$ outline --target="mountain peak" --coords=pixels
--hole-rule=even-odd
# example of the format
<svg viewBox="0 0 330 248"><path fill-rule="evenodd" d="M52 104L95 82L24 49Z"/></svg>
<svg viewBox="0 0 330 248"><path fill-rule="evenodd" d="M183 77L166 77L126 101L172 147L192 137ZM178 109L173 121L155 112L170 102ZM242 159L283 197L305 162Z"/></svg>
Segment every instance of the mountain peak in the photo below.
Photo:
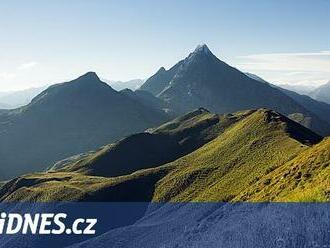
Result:
<svg viewBox="0 0 330 248"><path fill-rule="evenodd" d="M190 61L194 60L198 58L207 58L212 57L214 56L212 52L210 50L206 44L199 44L192 53L191 52L187 58L189 62Z"/></svg>
<svg viewBox="0 0 330 248"><path fill-rule="evenodd" d="M193 53L197 53L210 54L211 52L207 45L205 44L201 44L197 46Z"/></svg>
<svg viewBox="0 0 330 248"><path fill-rule="evenodd" d="M102 81L95 72L90 71L86 73L73 80L69 82L69 84L80 85L80 87L83 86L93 87L102 86L100 85L105 86L105 85L111 88L110 86Z"/></svg>
<svg viewBox="0 0 330 248"><path fill-rule="evenodd" d="M95 72L91 71L88 72L79 77L78 79L93 80L98 80L98 81L100 80L98 76Z"/></svg>
<svg viewBox="0 0 330 248"><path fill-rule="evenodd" d="M38 103L44 102L46 98L47 100L52 99L56 102L58 102L58 99L63 96L63 91L66 98L68 94L72 94L73 91L75 95L74 99L77 100L77 92L83 92L89 94L92 90L96 90L103 91L105 87L114 91L111 87L106 84L107 83L102 82L95 72L88 72L71 81L63 83L57 84L52 85L38 95L32 99L31 103L36 104L34 103L40 102ZM60 100L61 101L64 99Z"/></svg>
<svg viewBox="0 0 330 248"><path fill-rule="evenodd" d="M166 72L166 69L163 67L162 67L158 70L157 74L158 73Z"/></svg>

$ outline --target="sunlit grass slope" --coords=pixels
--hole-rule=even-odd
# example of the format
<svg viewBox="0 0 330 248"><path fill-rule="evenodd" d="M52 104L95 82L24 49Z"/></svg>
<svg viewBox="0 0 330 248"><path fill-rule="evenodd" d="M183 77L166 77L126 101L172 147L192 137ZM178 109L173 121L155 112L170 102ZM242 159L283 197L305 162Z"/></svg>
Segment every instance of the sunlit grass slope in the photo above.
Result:
<svg viewBox="0 0 330 248"><path fill-rule="evenodd" d="M37 173L23 176L12 180L5 185L0 190L0 201L6 201L15 202L19 201L38 202L74 201L94 201L98 202L103 201L130 202L146 202L151 201L154 191L154 186L158 180L164 176L166 172L166 168L159 167L134 173L130 175L113 178L98 177L92 176L87 176L76 173L64 173L60 172L50 173Z"/></svg>
<svg viewBox="0 0 330 248"><path fill-rule="evenodd" d="M174 169L157 184L155 194L153 200L158 201L230 201L248 187L256 182L264 175L275 169L296 156L308 148L307 144L316 143L319 139L319 137L307 129L279 114L270 110L262 110L257 111L228 129L222 134L204 146L190 154L177 160L170 164Z"/></svg>
<svg viewBox="0 0 330 248"><path fill-rule="evenodd" d="M327 138L320 143L306 150L290 161L284 164L278 168L259 179L257 183L251 186L234 200L243 201L247 200L252 201L309 201L330 201L330 138Z"/></svg>

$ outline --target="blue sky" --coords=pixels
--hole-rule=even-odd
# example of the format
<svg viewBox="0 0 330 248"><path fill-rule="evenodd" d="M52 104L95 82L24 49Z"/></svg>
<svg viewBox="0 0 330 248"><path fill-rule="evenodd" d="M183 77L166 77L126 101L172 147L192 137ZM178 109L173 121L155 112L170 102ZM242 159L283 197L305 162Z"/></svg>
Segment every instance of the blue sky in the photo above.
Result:
<svg viewBox="0 0 330 248"><path fill-rule="evenodd" d="M162 66L168 68L184 57L200 43L206 43L216 56L239 69L257 74L272 82L296 84L322 84L330 79L330 1L326 0L248 0L213 1L177 0L160 1L154 0L127 1L95 0L91 1L83 0L30 1L9 0L0 2L0 91L20 89L72 79L87 71L94 70L103 78L118 80L126 80L134 78L147 78Z"/></svg>

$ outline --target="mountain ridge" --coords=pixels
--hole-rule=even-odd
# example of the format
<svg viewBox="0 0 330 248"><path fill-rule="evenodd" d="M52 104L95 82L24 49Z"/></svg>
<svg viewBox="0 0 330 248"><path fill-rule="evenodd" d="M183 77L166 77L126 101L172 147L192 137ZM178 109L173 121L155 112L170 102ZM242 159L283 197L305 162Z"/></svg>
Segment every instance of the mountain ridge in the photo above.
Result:
<svg viewBox="0 0 330 248"><path fill-rule="evenodd" d="M168 119L167 114L161 110L149 107L139 99L133 99L113 89L108 85L100 80L95 72L89 72L74 80L51 86L34 98L29 105L16 109L0 112L0 153L3 165L1 169L2 178L7 179L20 173L42 170L52 162L60 160L75 154L92 150L128 135L160 124Z"/></svg>
<svg viewBox="0 0 330 248"><path fill-rule="evenodd" d="M142 90L146 90L165 101L169 107L174 109L179 113L184 113L199 107L204 107L213 112L220 113L230 113L244 109L261 108L263 107L273 109L287 115L299 113L311 118L311 128L323 135L330 134L330 124L325 122L314 113L309 111L290 97L279 90L249 77L244 73L220 60L205 46L198 47L184 59L177 63L168 70L162 69L148 79L141 87Z"/></svg>

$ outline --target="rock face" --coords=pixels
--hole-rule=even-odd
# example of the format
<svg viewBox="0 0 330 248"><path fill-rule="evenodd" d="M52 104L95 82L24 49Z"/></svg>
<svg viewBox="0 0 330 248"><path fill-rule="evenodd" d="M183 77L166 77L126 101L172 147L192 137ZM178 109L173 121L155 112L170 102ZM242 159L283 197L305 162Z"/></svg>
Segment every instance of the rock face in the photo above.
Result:
<svg viewBox="0 0 330 248"><path fill-rule="evenodd" d="M213 112L220 113L230 113L244 109L263 108L270 108L286 115L297 113L303 114L306 118L310 117L312 120L309 127L322 134L330 134L330 124L324 121L316 114L310 111L282 91L266 83L252 78L232 67L220 60L210 51L206 45L200 45L189 56L179 62L170 69L166 71L163 67L154 75L147 80L141 89L148 91L167 102L168 106L174 109L180 113L185 113L199 107L204 107Z"/></svg>

